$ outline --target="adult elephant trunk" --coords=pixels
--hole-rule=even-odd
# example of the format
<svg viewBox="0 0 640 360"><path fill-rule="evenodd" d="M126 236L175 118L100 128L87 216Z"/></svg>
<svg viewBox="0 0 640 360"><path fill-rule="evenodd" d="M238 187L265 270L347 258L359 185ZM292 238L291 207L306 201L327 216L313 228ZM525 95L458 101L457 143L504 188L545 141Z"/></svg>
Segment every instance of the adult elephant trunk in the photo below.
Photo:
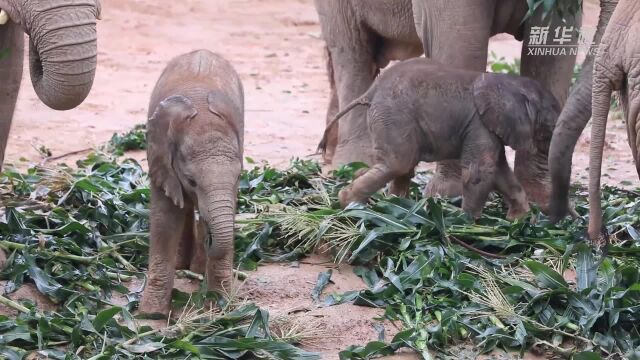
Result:
<svg viewBox="0 0 640 360"><path fill-rule="evenodd" d="M94 79L97 62L97 43L96 20L99 16L99 5L96 0L43 0L27 2L22 12L25 29L30 36L30 74L35 91L40 99L48 106L56 110L69 110L81 104L90 92Z"/></svg>
<svg viewBox="0 0 640 360"><path fill-rule="evenodd" d="M605 78L597 78L593 88L593 119L590 149L589 174L589 203L590 209L588 233L590 238L593 242L598 240L601 232L602 224L601 194L600 187L601 170L606 128L612 94L612 89L610 81Z"/></svg>
<svg viewBox="0 0 640 360"><path fill-rule="evenodd" d="M573 87L570 95L560 115L551 140L548 159L552 186L549 210L549 216L554 223L560 220L570 212L569 199L569 191L571 175L572 158L575 146L580 136L591 116L592 100L592 77L595 52L601 40L610 18L617 4L618 0L601 0L600 4L601 10L596 33L594 39L594 46L589 52L584 62L577 82Z"/></svg>
<svg viewBox="0 0 640 360"><path fill-rule="evenodd" d="M222 182L218 179L217 183L212 183L204 186L206 193L202 196L198 196L200 214L208 226L210 235L205 247L207 258L206 274L208 290L228 291L232 281L232 275L234 251L234 222L237 196L236 192L237 186L237 179L231 179Z"/></svg>

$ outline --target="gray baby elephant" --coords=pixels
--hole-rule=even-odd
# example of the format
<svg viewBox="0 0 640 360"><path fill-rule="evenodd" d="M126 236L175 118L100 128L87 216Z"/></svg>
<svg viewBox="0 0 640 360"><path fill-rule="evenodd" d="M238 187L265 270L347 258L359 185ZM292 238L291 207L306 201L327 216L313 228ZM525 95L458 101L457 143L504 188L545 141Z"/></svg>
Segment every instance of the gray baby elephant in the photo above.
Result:
<svg viewBox="0 0 640 360"><path fill-rule="evenodd" d="M234 245L234 221L239 177L242 166L244 122L244 97L241 82L233 67L219 55L203 50L199 50L177 57L170 62L158 81L152 94L149 108L148 135L148 158L151 183L151 218L148 280L139 310L144 313L168 314L171 295L176 268L186 268L205 273L208 289L223 290L232 284ZM194 209L200 213L201 231L194 231ZM196 236L197 232L204 232L204 237Z"/></svg>
<svg viewBox="0 0 640 360"><path fill-rule="evenodd" d="M503 145L527 152L543 166L545 165L552 133L561 108L553 95L534 80L510 75L485 73L449 68L426 58L416 58L396 64L382 73L364 95L344 108L328 127L318 149L324 151L327 133L340 118L356 106L368 106L367 123L375 151L375 163L370 169L357 177L351 185L341 191L340 200L343 207L352 202L365 202L375 192L391 181L390 193L400 196L405 196L415 167L419 161L429 162L459 159L463 170L463 210L476 219L480 216L489 193L495 189L503 195L509 207L508 218L518 218L528 211L527 195L506 161Z"/></svg>

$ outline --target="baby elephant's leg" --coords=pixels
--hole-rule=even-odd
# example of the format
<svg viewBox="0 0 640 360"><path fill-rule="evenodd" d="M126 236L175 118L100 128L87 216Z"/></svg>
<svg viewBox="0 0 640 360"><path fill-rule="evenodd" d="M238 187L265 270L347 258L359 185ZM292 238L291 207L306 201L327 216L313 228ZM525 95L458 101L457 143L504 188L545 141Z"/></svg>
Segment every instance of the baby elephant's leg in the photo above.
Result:
<svg viewBox="0 0 640 360"><path fill-rule="evenodd" d="M413 178L414 174L413 168L409 173L396 177L392 182L389 190L390 194L400 197L404 197L408 196L409 192L409 188L411 183L411 179Z"/></svg>
<svg viewBox="0 0 640 360"><path fill-rule="evenodd" d="M192 261L192 257L194 253L195 234L194 233L194 215L193 211L187 211L185 214L185 224L182 233L176 256L176 269L189 269ZM185 208L189 209L193 207L191 204L185 204Z"/></svg>
<svg viewBox="0 0 640 360"><path fill-rule="evenodd" d="M459 161L456 160L438 161L435 172L432 178L426 186L424 190L424 197L431 197L438 196L447 197L453 197L460 196L463 192L463 183L461 179L461 165Z"/></svg>
<svg viewBox="0 0 640 360"><path fill-rule="evenodd" d="M195 221L194 231L195 230L194 244L194 248L193 255L191 260L190 269L193 272L200 274L204 274L206 270L206 244L208 240L209 235L209 231L207 227L206 222L200 218Z"/></svg>
<svg viewBox="0 0 640 360"><path fill-rule="evenodd" d="M383 187L396 176L396 173L388 166L384 163L377 163L361 176L355 179L351 185L341 190L339 195L341 206L344 208L352 202L361 203L366 203L370 196Z"/></svg>
<svg viewBox="0 0 640 360"><path fill-rule="evenodd" d="M371 137L374 144L375 154L375 165L367 171L361 174L353 181L352 185L340 191L340 201L343 208L352 202L365 203L373 193L381 189L389 182L400 177L400 182L391 187L398 192L405 186L401 181L412 172L418 161L418 140L415 130L406 125L416 123L410 118L410 114L400 114L391 106L377 105L371 107L367 115Z"/></svg>
<svg viewBox="0 0 640 360"><path fill-rule="evenodd" d="M163 190L151 185L151 217L148 280L142 296L140 307L141 312L147 314L159 313L165 315L169 313L176 266L176 255L178 248L178 243L181 239L187 211L193 211L193 209L183 209L173 204L172 200L166 197Z"/></svg>
<svg viewBox="0 0 640 360"><path fill-rule="evenodd" d="M497 167L496 182L496 188L503 196L508 206L509 210L507 214L507 219L512 220L520 217L528 213L529 207L526 194L523 188L509 166L503 149L502 149Z"/></svg>
<svg viewBox="0 0 640 360"><path fill-rule="evenodd" d="M463 146L461 159L462 171L463 195L463 210L475 219L480 218L484 206L490 192L494 189L500 150L502 147L498 141L488 134L485 136L478 136L470 141L465 141Z"/></svg>

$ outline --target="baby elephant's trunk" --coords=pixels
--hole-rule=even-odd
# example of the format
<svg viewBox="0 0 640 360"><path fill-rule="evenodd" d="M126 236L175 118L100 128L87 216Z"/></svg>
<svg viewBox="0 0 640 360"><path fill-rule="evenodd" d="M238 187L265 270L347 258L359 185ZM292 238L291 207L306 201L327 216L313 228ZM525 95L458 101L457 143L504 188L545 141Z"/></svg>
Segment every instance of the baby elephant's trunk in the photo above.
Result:
<svg viewBox="0 0 640 360"><path fill-rule="evenodd" d="M230 182L226 184L220 183L214 185L208 189L206 195L199 206L201 213L208 226L210 236L206 241L205 246L207 261L207 267L206 275L208 288L212 290L224 291L228 291L232 281L232 276L234 249L234 221L236 205L236 182Z"/></svg>

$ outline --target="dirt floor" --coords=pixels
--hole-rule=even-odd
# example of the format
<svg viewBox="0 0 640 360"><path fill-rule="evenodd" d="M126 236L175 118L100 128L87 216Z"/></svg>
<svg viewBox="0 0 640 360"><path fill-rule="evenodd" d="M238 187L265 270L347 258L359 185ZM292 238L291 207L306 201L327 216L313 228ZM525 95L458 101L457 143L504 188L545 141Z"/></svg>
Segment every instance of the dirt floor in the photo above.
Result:
<svg viewBox="0 0 640 360"><path fill-rule="evenodd" d="M6 161L23 165L41 160L36 148L46 146L54 156L99 145L108 140L114 132L126 132L135 125L145 122L149 95L164 66L172 57L199 48L206 48L223 54L234 64L244 83L246 96L245 155L281 167L286 166L292 157L305 157L313 152L324 128L324 116L328 100L328 85L323 61L320 28L312 0L190 0L178 1L156 0L102 0L103 18L99 23L99 66L93 90L87 100L75 110L55 113L39 101L32 88L26 71L10 138ZM309 348L322 352L325 359L337 359L337 352L352 344L363 344L377 338L374 317L383 314L378 310L347 305L315 309L310 294L318 273L333 265L320 263L327 260L313 257L295 266L288 264L272 264L260 267L248 280L249 296L260 305L276 312L298 307L309 308L308 314L317 318L333 336ZM603 181L614 185L637 186L638 182L622 121L609 121ZM334 283L326 292L342 292L365 287L347 265L334 270ZM588 168L589 128L579 142L574 157L573 176L575 181L585 182ZM491 43L491 50L508 59L520 56L520 44L507 36L497 36ZM588 2L584 26L596 27L598 7ZM11 298L31 297L29 288L25 287ZM394 332L392 324L385 324L388 340ZM144 153L133 154L144 164ZM65 160L72 164L74 157ZM0 313L8 311L0 306Z"/></svg>

